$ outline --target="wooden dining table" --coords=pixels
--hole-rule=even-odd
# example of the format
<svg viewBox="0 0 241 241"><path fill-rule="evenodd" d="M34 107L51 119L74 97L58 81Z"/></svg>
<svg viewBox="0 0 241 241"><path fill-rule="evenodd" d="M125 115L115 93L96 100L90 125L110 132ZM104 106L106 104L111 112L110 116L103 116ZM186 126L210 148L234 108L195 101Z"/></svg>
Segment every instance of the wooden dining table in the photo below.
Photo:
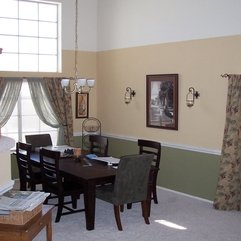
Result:
<svg viewBox="0 0 241 241"><path fill-rule="evenodd" d="M116 168L110 166L105 163L95 160L91 160L87 158L83 155L77 159L73 157L65 157L60 159L60 165L59 167L62 173L69 178L77 179L83 185L84 193L85 216L86 220L86 230L93 230L95 226L95 213L96 199L95 195L96 185L101 184L112 182L114 181L116 173ZM31 153L31 159L34 165L39 166L40 162L39 153Z"/></svg>

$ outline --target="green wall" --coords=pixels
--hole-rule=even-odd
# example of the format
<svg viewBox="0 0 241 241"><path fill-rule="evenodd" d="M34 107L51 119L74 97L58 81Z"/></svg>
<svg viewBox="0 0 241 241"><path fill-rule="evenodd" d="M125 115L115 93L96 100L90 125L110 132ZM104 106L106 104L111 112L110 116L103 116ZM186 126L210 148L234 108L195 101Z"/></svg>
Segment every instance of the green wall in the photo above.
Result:
<svg viewBox="0 0 241 241"><path fill-rule="evenodd" d="M218 177L219 165L219 160L220 156L218 155L209 154L166 147L163 146L159 172L157 185L162 187L191 195L210 200L212 201L214 198ZM129 141L112 138L109 138L109 151L110 149L109 155L119 157L123 155L138 153L137 143L133 141Z"/></svg>

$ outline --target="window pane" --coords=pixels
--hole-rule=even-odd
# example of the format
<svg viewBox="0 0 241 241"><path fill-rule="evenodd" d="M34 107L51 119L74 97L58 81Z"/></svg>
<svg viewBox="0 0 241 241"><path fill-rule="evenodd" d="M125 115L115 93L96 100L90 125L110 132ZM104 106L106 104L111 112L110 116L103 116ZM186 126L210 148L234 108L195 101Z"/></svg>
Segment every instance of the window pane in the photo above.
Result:
<svg viewBox="0 0 241 241"><path fill-rule="evenodd" d="M39 71L44 72L54 72L58 70L56 68L57 64L57 56L40 55L39 58L39 63L40 67Z"/></svg>
<svg viewBox="0 0 241 241"><path fill-rule="evenodd" d="M38 22L36 21L30 21L24 20L20 20L19 23L19 35L30 36L38 36Z"/></svg>
<svg viewBox="0 0 241 241"><path fill-rule="evenodd" d="M28 2L20 1L19 4L19 18L24 19L33 19L31 20L36 19L34 20L38 19L38 4L33 2Z"/></svg>
<svg viewBox="0 0 241 241"><path fill-rule="evenodd" d="M1 36L0 34L0 39L1 47L2 47L4 52L14 52L14 53L18 52L18 38L14 36Z"/></svg>
<svg viewBox="0 0 241 241"><path fill-rule="evenodd" d="M44 38L40 38L39 41L39 54L53 54L57 55L57 39L50 39Z"/></svg>
<svg viewBox="0 0 241 241"><path fill-rule="evenodd" d="M44 22L39 22L39 37L46 37L53 38L57 38L57 25L56 23Z"/></svg>
<svg viewBox="0 0 241 241"><path fill-rule="evenodd" d="M1 70L10 71L18 71L18 55L16 54L11 54L3 53L2 55L1 53L0 62L0 68Z"/></svg>
<svg viewBox="0 0 241 241"><path fill-rule="evenodd" d="M60 20L61 12L61 3L38 0L0 0L0 47L4 49L0 59L0 71L23 71L40 72L40 68L49 72L57 72L61 70L61 50L61 40L59 37ZM35 55L53 55L50 66L45 63L45 58L46 57L40 58L44 60L40 62L44 64L41 68L39 65L40 63ZM20 61L26 61L24 60L31 61L26 63ZM11 53L18 54L16 55L8 55ZM33 57L29 55L33 53Z"/></svg>
<svg viewBox="0 0 241 241"><path fill-rule="evenodd" d="M18 20L16 19L4 19L0 18L0 34L19 35L18 34Z"/></svg>
<svg viewBox="0 0 241 241"><path fill-rule="evenodd" d="M22 99L21 104L22 102L22 115L28 116L32 116L36 114L35 109L32 103L32 100L30 99Z"/></svg>
<svg viewBox="0 0 241 241"><path fill-rule="evenodd" d="M38 38L26 37L19 37L19 53L38 53Z"/></svg>
<svg viewBox="0 0 241 241"><path fill-rule="evenodd" d="M21 98L23 99L27 99L31 100L31 96L28 84L26 83L28 82L23 82L21 89Z"/></svg>
<svg viewBox="0 0 241 241"><path fill-rule="evenodd" d="M39 130L39 120L38 116L22 116L22 126L23 130L25 130L27 132Z"/></svg>
<svg viewBox="0 0 241 241"><path fill-rule="evenodd" d="M39 118L36 113L34 109L27 81L24 81L22 85L21 91L20 93L19 100L21 104L15 106L14 111L12 115L5 126L1 130L2 134L6 135L15 139L15 141L25 141L25 134L32 134L49 133L55 146L57 142L57 133L58 129L45 125Z"/></svg>
<svg viewBox="0 0 241 241"><path fill-rule="evenodd" d="M39 20L43 20L48 21L57 22L57 7L56 5L46 4L39 4Z"/></svg>
<svg viewBox="0 0 241 241"><path fill-rule="evenodd" d="M17 18L18 14L18 2L15 0L11 0L5 1L1 0L0 3L0 16L5 17L13 18Z"/></svg>
<svg viewBox="0 0 241 241"><path fill-rule="evenodd" d="M38 55L22 54L20 54L19 57L19 71L30 71L34 72L38 71Z"/></svg>

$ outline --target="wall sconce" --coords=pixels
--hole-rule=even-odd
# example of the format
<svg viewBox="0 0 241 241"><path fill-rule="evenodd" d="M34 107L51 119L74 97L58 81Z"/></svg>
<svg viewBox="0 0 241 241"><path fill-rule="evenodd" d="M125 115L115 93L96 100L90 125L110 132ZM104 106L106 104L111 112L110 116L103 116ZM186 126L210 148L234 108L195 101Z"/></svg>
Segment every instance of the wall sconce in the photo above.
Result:
<svg viewBox="0 0 241 241"><path fill-rule="evenodd" d="M192 107L194 104L194 100L199 98L197 97L200 97L200 93L198 91L194 91L196 90L192 87L190 87L189 90L188 94L186 96L186 103L188 107Z"/></svg>
<svg viewBox="0 0 241 241"><path fill-rule="evenodd" d="M126 104L129 104L131 101L133 96L134 97L136 94L136 92L129 87L127 87L126 90L124 99Z"/></svg>

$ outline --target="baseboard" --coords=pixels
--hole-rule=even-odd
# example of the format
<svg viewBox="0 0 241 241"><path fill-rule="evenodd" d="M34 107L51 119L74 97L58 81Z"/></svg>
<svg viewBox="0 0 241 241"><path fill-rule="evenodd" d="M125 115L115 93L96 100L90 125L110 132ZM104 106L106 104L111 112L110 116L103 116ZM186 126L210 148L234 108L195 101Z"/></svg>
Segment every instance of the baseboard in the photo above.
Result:
<svg viewBox="0 0 241 241"><path fill-rule="evenodd" d="M188 194L180 192L170 189L158 186L157 187L157 188L163 190L171 192L184 196L198 200L210 203L211 205L213 202L213 201L206 199L195 196Z"/></svg>

